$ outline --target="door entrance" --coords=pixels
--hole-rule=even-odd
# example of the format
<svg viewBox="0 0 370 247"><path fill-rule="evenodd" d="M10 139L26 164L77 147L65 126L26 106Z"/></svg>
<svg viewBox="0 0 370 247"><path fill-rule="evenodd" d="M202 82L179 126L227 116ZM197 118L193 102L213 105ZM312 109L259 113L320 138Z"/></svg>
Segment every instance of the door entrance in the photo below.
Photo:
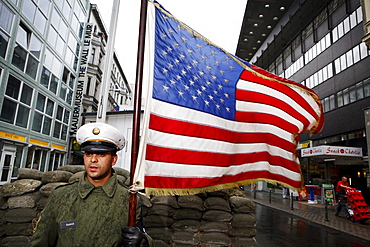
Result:
<svg viewBox="0 0 370 247"><path fill-rule="evenodd" d="M14 165L15 156L15 152L5 151L3 151L0 160L0 184L4 184L10 182L12 172Z"/></svg>

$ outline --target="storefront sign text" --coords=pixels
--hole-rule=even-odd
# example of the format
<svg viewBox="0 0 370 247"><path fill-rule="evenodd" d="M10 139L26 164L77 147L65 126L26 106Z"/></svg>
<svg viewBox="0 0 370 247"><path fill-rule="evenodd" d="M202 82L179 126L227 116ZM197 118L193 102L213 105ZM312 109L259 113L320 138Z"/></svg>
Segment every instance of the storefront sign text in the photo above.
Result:
<svg viewBox="0 0 370 247"><path fill-rule="evenodd" d="M303 157L318 156L322 155L337 156L343 156L358 157L362 157L362 148L352 147L329 146L328 146L316 146L318 147L314 147L301 150L301 156Z"/></svg>

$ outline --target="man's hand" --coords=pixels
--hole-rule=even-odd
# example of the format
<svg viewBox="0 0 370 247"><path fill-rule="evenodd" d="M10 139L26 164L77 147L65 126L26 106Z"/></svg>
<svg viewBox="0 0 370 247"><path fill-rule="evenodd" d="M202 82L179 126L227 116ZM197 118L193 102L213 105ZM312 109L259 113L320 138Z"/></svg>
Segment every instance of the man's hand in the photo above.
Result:
<svg viewBox="0 0 370 247"><path fill-rule="evenodd" d="M123 241L123 246L126 247L136 247L140 246L144 236L144 234L139 228L130 226L127 226L121 229L122 233Z"/></svg>

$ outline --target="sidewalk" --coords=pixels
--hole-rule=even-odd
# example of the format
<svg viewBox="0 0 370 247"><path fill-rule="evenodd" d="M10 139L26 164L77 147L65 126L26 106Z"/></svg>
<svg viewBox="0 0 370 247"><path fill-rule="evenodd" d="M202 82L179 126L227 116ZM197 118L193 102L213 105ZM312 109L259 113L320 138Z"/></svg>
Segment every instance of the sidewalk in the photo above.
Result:
<svg viewBox="0 0 370 247"><path fill-rule="evenodd" d="M370 241L370 219L365 222L364 224L354 223L344 217L343 212L339 217L334 215L335 213L335 206L329 205L327 207L327 218L326 215L325 205L319 204L310 204L306 201L301 201L293 200L293 210L290 199L283 199L281 193L271 193L271 204L270 201L270 192L264 191L257 191L254 200L254 193L246 190L245 194L257 204L263 205L274 209L288 213L297 217L297 218L301 218L316 224L334 229L360 238L365 240Z"/></svg>

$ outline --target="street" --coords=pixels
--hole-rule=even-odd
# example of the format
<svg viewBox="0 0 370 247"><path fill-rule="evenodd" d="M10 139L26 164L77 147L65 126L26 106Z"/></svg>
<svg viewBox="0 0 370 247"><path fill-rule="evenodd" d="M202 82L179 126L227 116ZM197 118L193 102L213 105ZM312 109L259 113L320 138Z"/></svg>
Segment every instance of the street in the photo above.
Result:
<svg viewBox="0 0 370 247"><path fill-rule="evenodd" d="M341 232L317 225L299 218L294 218L294 216L262 205L257 204L256 212L257 222L257 234L256 239L259 247L298 247L304 247L329 247L333 246L338 247L342 246L349 247L366 247L370 246L370 242L354 237L350 235L346 235ZM348 222L349 225L354 223Z"/></svg>

